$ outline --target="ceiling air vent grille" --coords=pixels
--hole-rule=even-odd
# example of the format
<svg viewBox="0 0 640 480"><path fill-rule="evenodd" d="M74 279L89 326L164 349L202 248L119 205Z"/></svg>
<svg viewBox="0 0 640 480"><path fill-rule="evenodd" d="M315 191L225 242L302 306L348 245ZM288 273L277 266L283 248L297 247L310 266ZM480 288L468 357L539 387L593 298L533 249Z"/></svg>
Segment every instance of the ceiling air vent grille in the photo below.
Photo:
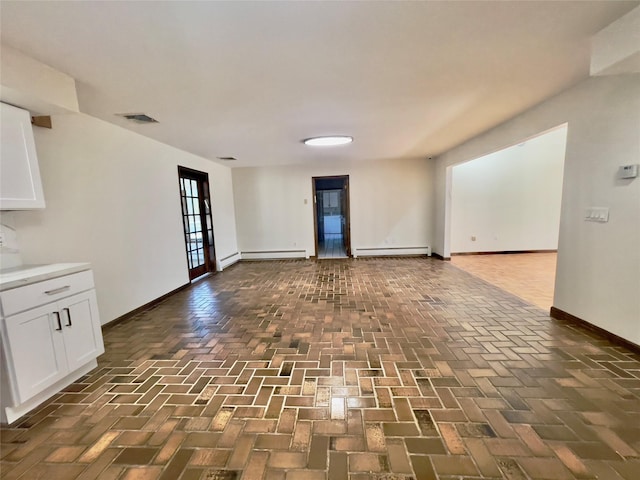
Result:
<svg viewBox="0 0 640 480"><path fill-rule="evenodd" d="M127 114L117 114L117 115L125 118L133 122L141 124L158 123L158 121L151 117L143 113L131 113Z"/></svg>
<svg viewBox="0 0 640 480"><path fill-rule="evenodd" d="M216 157L220 160L225 161L234 161L238 160L234 157L229 156L227 157Z"/></svg>

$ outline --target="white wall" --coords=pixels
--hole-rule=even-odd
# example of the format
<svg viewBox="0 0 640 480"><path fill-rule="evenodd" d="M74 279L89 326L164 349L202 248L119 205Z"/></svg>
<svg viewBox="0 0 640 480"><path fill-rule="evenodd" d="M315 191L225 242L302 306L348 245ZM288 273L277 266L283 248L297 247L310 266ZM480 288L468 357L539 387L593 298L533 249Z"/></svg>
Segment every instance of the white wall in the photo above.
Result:
<svg viewBox="0 0 640 480"><path fill-rule="evenodd" d="M451 252L481 252L547 250L556 250L558 245L563 170L567 132L566 125L522 143L453 167L452 172L451 207Z"/></svg>
<svg viewBox="0 0 640 480"><path fill-rule="evenodd" d="M590 75L604 75L628 73L640 73L640 26L640 6L639 6L613 22L596 34L592 39Z"/></svg>
<svg viewBox="0 0 640 480"><path fill-rule="evenodd" d="M430 247L432 216L432 194L431 189L433 164L425 159L364 161L345 164L344 162L327 162L310 165L293 165L284 167L240 168L232 170L239 247L241 251L258 251L305 250L308 255L315 255L313 211L312 176L349 175L352 249L358 248L413 247Z"/></svg>
<svg viewBox="0 0 640 480"><path fill-rule="evenodd" d="M453 165L499 149L566 122L568 125L554 306L640 345L640 247L640 179L620 181L616 178L619 166L640 162L640 75L623 75L589 79L525 112L512 120L469 141L438 158L435 175L436 209L434 251L443 256L449 256L449 246L446 242L449 231L448 175ZM585 209L590 206L610 207L610 221L603 224L584 221Z"/></svg>
<svg viewBox="0 0 640 480"><path fill-rule="evenodd" d="M89 261L93 266L102 323L106 323L189 282L179 195L177 164L208 172L211 186L216 253L220 259L237 251L231 173L228 168L83 114L53 116L53 130L34 128L47 208L40 211L13 212L13 219L25 263L44 263Z"/></svg>

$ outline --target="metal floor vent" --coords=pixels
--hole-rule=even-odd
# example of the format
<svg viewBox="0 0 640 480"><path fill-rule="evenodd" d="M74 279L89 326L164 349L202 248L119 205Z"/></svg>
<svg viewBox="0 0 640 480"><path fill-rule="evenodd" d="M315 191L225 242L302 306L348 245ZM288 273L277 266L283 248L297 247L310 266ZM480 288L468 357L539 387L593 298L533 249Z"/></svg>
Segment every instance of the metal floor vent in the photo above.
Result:
<svg viewBox="0 0 640 480"><path fill-rule="evenodd" d="M151 117L143 113L133 113L131 114L118 114L116 115L121 116L133 122L142 124L149 123L158 123L158 121Z"/></svg>

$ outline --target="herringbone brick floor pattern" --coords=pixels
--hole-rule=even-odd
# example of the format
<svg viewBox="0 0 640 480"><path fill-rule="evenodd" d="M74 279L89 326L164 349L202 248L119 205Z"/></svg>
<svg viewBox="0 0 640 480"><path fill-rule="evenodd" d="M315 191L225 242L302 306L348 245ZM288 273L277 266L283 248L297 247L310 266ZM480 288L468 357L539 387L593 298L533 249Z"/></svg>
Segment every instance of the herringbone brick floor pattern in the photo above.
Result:
<svg viewBox="0 0 640 480"><path fill-rule="evenodd" d="M164 480L297 479L426 479L574 479L637 480L640 476L640 356L593 334L553 322L544 311L444 262L419 258L257 262L241 263L176 295L152 309L106 330L106 352L100 359L98 368L12 427L2 429L2 479L160 479Z"/></svg>

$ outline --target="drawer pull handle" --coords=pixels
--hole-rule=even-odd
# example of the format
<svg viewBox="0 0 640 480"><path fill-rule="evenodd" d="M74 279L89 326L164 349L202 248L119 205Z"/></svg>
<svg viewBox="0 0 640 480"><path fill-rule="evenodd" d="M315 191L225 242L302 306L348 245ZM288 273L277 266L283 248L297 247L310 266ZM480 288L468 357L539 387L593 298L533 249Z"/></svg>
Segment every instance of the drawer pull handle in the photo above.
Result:
<svg viewBox="0 0 640 480"><path fill-rule="evenodd" d="M47 295L53 295L64 292L65 291L70 289L70 286L68 285L51 290L50 290L43 292Z"/></svg>
<svg viewBox="0 0 640 480"><path fill-rule="evenodd" d="M57 328L54 329L57 331L61 331L62 329L61 319L60 316L59 311L58 313L57 311L52 313L56 316Z"/></svg>
<svg viewBox="0 0 640 480"><path fill-rule="evenodd" d="M69 322L65 324L65 326L70 327L72 326L72 322L69 308L63 308L63 311L65 311L67 316L67 321Z"/></svg>

